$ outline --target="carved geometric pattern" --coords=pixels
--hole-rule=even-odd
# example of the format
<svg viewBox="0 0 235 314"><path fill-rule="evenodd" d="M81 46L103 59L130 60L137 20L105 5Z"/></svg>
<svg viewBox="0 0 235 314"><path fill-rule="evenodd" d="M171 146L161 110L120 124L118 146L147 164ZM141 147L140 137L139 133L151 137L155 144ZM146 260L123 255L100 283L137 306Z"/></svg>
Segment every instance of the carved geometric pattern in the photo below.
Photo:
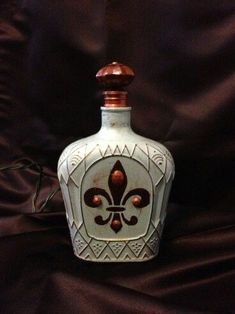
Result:
<svg viewBox="0 0 235 314"><path fill-rule="evenodd" d="M97 260L97 258L91 249L89 245L82 251L82 253L80 254L76 254L77 256L83 258L81 259L92 260Z"/></svg>
<svg viewBox="0 0 235 314"><path fill-rule="evenodd" d="M157 153L155 154L154 154L152 158L155 163L159 166L161 166L162 165L164 160L162 155Z"/></svg>
<svg viewBox="0 0 235 314"><path fill-rule="evenodd" d="M156 253L159 246L159 242L158 233L155 231L150 238L147 243L147 244L154 254Z"/></svg>
<svg viewBox="0 0 235 314"><path fill-rule="evenodd" d="M151 236L155 230L156 229L151 221L149 227L147 234L143 237L143 239L146 243Z"/></svg>
<svg viewBox="0 0 235 314"><path fill-rule="evenodd" d="M118 261L118 259L115 255L114 253L109 246L108 244L102 252L98 259L98 260L103 261L114 261L112 262Z"/></svg>
<svg viewBox="0 0 235 314"><path fill-rule="evenodd" d="M105 157L110 156L112 155L112 151L109 145L108 145L106 150L105 151L103 156Z"/></svg>
<svg viewBox="0 0 235 314"><path fill-rule="evenodd" d="M87 260L94 261L94 260L108 262L114 262L119 260L129 262L139 260L148 260L154 257L158 253L159 245L159 236L162 230L162 223L159 222L156 229L151 221L147 234L145 237L141 239L128 241L99 241L90 238L87 234L83 223L79 230L75 235L74 242L74 251L77 256ZM73 223L73 230L75 225ZM74 231L70 230L74 233Z"/></svg>
<svg viewBox="0 0 235 314"><path fill-rule="evenodd" d="M117 258L121 253L126 244L125 242L117 241L113 242L111 242L110 241L109 246L114 253Z"/></svg>
<svg viewBox="0 0 235 314"><path fill-rule="evenodd" d="M72 242L74 238L76 233L77 233L77 228L74 222L73 222L71 226L69 228L70 235L72 240Z"/></svg>
<svg viewBox="0 0 235 314"><path fill-rule="evenodd" d="M162 224L159 222L156 229L152 221L150 224L147 233L145 237L141 239L128 241L98 241L89 237L83 223L80 227L74 238L74 249L77 256L87 260L95 261L93 260L108 262L120 261L124 261L147 260L153 258L158 252L159 240L159 236L161 232L162 228ZM77 226L73 223L71 227L71 233L75 234L74 233L74 229Z"/></svg>
<svg viewBox="0 0 235 314"><path fill-rule="evenodd" d="M142 151L142 153L146 155L147 156L149 156L148 146L145 144L139 144L134 147L137 148Z"/></svg>
<svg viewBox="0 0 235 314"><path fill-rule="evenodd" d="M60 157L59 164L59 169L58 173L59 177L68 178L70 172L76 177L76 172L72 172L76 169L84 173L84 164L90 166L99 159L110 156L123 156L130 157L142 164L148 171L156 164L155 168L161 170L162 174L169 178L173 177L174 169L174 162L168 150L161 146L145 143L114 145L110 144L106 146L102 144L93 145L78 141L69 146ZM70 222L69 227L74 246L75 254L80 258L92 261L138 261L152 259L158 253L159 245L159 238L162 232L163 223L159 223L153 215L149 225L147 233L143 238L129 241L107 241L95 240L88 235L84 226L84 220L77 227L74 223L73 218ZM82 176L78 173L76 179L76 186L80 186ZM65 185L64 189L69 188ZM96 160L94 155L96 155Z"/></svg>
<svg viewBox="0 0 235 314"><path fill-rule="evenodd" d="M132 257L133 256L128 253L126 253L123 257L124 260L127 261L131 261Z"/></svg>
<svg viewBox="0 0 235 314"><path fill-rule="evenodd" d="M139 259L143 260L147 260L152 259L155 255L154 256L152 252L146 245L141 252L140 257L139 255Z"/></svg>
<svg viewBox="0 0 235 314"><path fill-rule="evenodd" d="M123 145L121 148L119 145L108 145L104 147L98 144L91 149L87 150L87 144L83 145L79 145L79 142L75 142L67 147L62 154L59 160L59 170L58 172L59 178L62 174L65 178L69 175L64 175L69 169L69 174L80 164L82 160L86 159L92 152L97 146L100 154L100 158L106 157L114 155L124 156L131 157L135 158L140 161L147 170L149 170L149 160L151 159L159 168L164 174L166 170L166 158L170 163L171 172L175 170L171 168L174 164L172 157L168 150L163 147L155 146L143 143ZM68 167L61 167L63 163L67 158L68 162Z"/></svg>
<svg viewBox="0 0 235 314"><path fill-rule="evenodd" d="M106 261L111 261L111 258L108 253L106 253L103 258L105 262Z"/></svg>
<svg viewBox="0 0 235 314"><path fill-rule="evenodd" d="M137 258L135 254L133 252L128 246L127 244L124 249L119 256L119 259L122 260L129 261L136 260Z"/></svg>
<svg viewBox="0 0 235 314"><path fill-rule="evenodd" d="M115 148L114 152L112 153L115 155L121 155L121 152L118 146L118 144Z"/></svg>
<svg viewBox="0 0 235 314"><path fill-rule="evenodd" d="M99 261L109 262L122 261L128 261L147 260L153 258L158 253L159 245L158 231L156 229L153 233L151 228L152 235L148 235L149 240L145 243L142 239L127 241L109 241L111 242L103 241L98 241L92 238L89 244L85 241L83 236L78 231L75 237L74 242L74 248L75 254L79 257L83 259L94 261L94 260Z"/></svg>
<svg viewBox="0 0 235 314"><path fill-rule="evenodd" d="M101 158L103 157L99 145L87 146L86 151L85 165L85 169L89 169L88 168L97 161L96 160Z"/></svg>
<svg viewBox="0 0 235 314"><path fill-rule="evenodd" d="M92 250L96 257L100 257L99 256L102 252L106 246L107 244L107 243L103 241L99 241L92 239L92 242L91 240L90 246Z"/></svg>
<svg viewBox="0 0 235 314"><path fill-rule="evenodd" d="M82 159L82 158L79 154L79 150L75 156L74 154L72 158L71 159L71 165L73 166L77 166L80 162Z"/></svg>
<svg viewBox="0 0 235 314"><path fill-rule="evenodd" d="M167 159L173 164L174 164L174 160L173 160L172 156L168 150L165 150L164 154Z"/></svg>
<svg viewBox="0 0 235 314"><path fill-rule="evenodd" d="M92 260L92 258L90 254L88 252L84 257L85 260Z"/></svg>
<svg viewBox="0 0 235 314"><path fill-rule="evenodd" d="M127 146L125 145L121 153L121 155L129 157L131 156L131 154Z"/></svg>
<svg viewBox="0 0 235 314"><path fill-rule="evenodd" d="M130 144L127 146L126 144L122 145L112 145L110 144L106 146L108 147L100 147L101 153L103 157L112 156L114 155L123 156L131 157L133 153L135 148L138 145L134 144Z"/></svg>
<svg viewBox="0 0 235 314"><path fill-rule="evenodd" d="M76 233L78 234L76 234L73 242L74 246L74 248L77 254L80 255L84 249L88 246L88 244L83 238L79 232Z"/></svg>
<svg viewBox="0 0 235 314"><path fill-rule="evenodd" d="M129 241L128 245L129 247L136 256L137 257L138 257L143 248L145 244L145 243L141 238L140 240L130 241Z"/></svg>
<svg viewBox="0 0 235 314"><path fill-rule="evenodd" d="M58 167L59 169L62 164L67 158L74 150L74 149L78 144L79 143L75 142L71 144L66 148L65 149L62 153L59 159L58 163Z"/></svg>
<svg viewBox="0 0 235 314"><path fill-rule="evenodd" d="M84 145L78 148L74 149L73 153L68 156L67 159L67 164L69 173L72 173L79 165L83 160L85 157L86 149L86 145Z"/></svg>
<svg viewBox="0 0 235 314"><path fill-rule="evenodd" d="M149 172L149 159L148 152L146 148L146 145L136 145L133 153L132 157L141 162L141 163Z"/></svg>
<svg viewBox="0 0 235 314"><path fill-rule="evenodd" d="M166 167L166 158L163 154L159 148L157 148L151 145L148 145L149 157L153 162L162 172L163 173L165 173Z"/></svg>
<svg viewBox="0 0 235 314"><path fill-rule="evenodd" d="M86 242L80 239L76 239L75 242L77 246L79 252L80 251L82 250L83 247L84 249L85 243Z"/></svg>
<svg viewBox="0 0 235 314"><path fill-rule="evenodd" d="M78 232L80 233L87 243L90 243L91 239L87 234L86 230L84 226L84 224L82 224L79 229Z"/></svg>

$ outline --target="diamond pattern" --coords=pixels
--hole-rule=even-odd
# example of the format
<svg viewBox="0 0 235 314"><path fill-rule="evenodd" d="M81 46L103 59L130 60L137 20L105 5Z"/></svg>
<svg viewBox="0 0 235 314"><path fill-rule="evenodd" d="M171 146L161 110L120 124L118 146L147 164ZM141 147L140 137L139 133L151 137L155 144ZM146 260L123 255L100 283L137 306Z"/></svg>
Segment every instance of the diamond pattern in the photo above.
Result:
<svg viewBox="0 0 235 314"><path fill-rule="evenodd" d="M117 258L121 253L126 244L127 243L119 241L117 242L111 242L110 241L109 246Z"/></svg>
<svg viewBox="0 0 235 314"><path fill-rule="evenodd" d="M79 229L79 232L86 241L88 243L90 243L91 239L87 234L86 230L84 226L84 224L82 224Z"/></svg>
<svg viewBox="0 0 235 314"><path fill-rule="evenodd" d="M145 244L143 240L141 238L140 240L134 241L130 241L128 244L129 247L136 256L137 257L138 257L143 248Z"/></svg>
<svg viewBox="0 0 235 314"><path fill-rule="evenodd" d="M99 256L102 252L106 246L107 245L106 242L102 241L98 241L93 239L90 244L91 249L97 258L99 257Z"/></svg>
<svg viewBox="0 0 235 314"><path fill-rule="evenodd" d="M128 241L113 241L109 242L92 239L87 235L83 224L80 228L78 232L76 233L73 241L75 254L79 257L88 260L94 260L108 262L122 260L122 261L145 260L151 259L153 257L158 253L159 245L159 230L162 226L159 223L157 230L154 227L152 223L151 223L147 234L144 238L136 240Z"/></svg>
<svg viewBox="0 0 235 314"><path fill-rule="evenodd" d="M77 254L80 255L88 245L88 243L84 240L79 232L78 231L75 237L73 242L74 248Z"/></svg>
<svg viewBox="0 0 235 314"><path fill-rule="evenodd" d="M157 232L154 232L150 238L147 243L148 247L151 249L154 254L156 254L158 249L159 244L159 240Z"/></svg>

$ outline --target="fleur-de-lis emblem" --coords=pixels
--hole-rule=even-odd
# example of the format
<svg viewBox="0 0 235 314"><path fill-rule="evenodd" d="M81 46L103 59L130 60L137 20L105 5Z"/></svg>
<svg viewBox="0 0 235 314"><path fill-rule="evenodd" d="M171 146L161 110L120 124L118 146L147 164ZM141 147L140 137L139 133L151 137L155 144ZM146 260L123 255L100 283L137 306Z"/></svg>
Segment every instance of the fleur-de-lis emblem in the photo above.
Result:
<svg viewBox="0 0 235 314"><path fill-rule="evenodd" d="M102 204L102 196L106 199L109 205L106 209L106 211L110 212L109 216L105 219L101 215L97 215L94 220L96 224L101 225L107 224L111 221L110 226L115 233L119 232L122 228L124 223L130 226L138 224L138 218L134 215L131 216L130 219L126 218L124 214L126 209L125 205L131 197L131 201L135 208L140 209L145 207L149 204L150 200L150 194L146 189L142 188L136 188L131 190L125 194L125 192L127 185L127 177L124 169L119 159L114 165L110 173L108 180L108 184L111 195L105 190L97 187L94 187L87 190L84 195L84 200L86 205L93 208L99 208Z"/></svg>

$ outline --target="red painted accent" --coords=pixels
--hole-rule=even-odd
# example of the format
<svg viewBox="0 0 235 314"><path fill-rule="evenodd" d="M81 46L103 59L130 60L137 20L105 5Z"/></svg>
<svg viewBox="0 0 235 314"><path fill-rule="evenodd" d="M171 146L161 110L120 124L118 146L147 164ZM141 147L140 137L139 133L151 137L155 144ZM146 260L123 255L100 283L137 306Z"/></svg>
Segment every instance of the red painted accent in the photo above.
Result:
<svg viewBox="0 0 235 314"><path fill-rule="evenodd" d="M111 227L116 233L120 231L122 227L122 223L121 221L120 214L118 213L114 213L113 218L111 223Z"/></svg>
<svg viewBox="0 0 235 314"><path fill-rule="evenodd" d="M94 195L92 202L94 206L100 206L102 204L102 200L100 196L98 195Z"/></svg>
<svg viewBox="0 0 235 314"><path fill-rule="evenodd" d="M113 200L113 201L112 205L119 206L124 193L127 185L127 177L124 169L120 161L118 160L117 160L112 169L109 176L108 183L109 187ZM137 194L139 193L134 193Z"/></svg>
<svg viewBox="0 0 235 314"><path fill-rule="evenodd" d="M119 170L115 170L112 174L111 178L112 182L114 185L118 185L119 186L123 184L125 178L123 172Z"/></svg>
<svg viewBox="0 0 235 314"><path fill-rule="evenodd" d="M141 196L134 196L132 199L132 204L136 207L140 207L141 206L142 198Z"/></svg>
<svg viewBox="0 0 235 314"><path fill-rule="evenodd" d="M116 220L112 221L112 222L111 226L114 231L117 232L121 229L121 224L119 220Z"/></svg>

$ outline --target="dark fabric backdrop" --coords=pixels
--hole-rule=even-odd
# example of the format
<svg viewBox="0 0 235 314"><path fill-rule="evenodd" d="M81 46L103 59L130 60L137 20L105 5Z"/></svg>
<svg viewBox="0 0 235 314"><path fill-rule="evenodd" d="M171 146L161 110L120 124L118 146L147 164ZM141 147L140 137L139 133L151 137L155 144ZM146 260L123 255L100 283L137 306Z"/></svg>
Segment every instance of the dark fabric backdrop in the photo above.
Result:
<svg viewBox="0 0 235 314"><path fill-rule="evenodd" d="M0 144L1 164L8 164L22 157L38 162L43 166L45 174L37 205L40 206L52 189L58 186L56 174L57 160L63 148L74 140L91 134L99 130L100 120L99 106L102 100L95 79L95 72L106 63L116 60L130 65L135 69L136 77L130 88L130 102L133 107L133 128L143 135L162 142L171 151L176 163L176 175L168 208L168 215L158 258L146 263L130 264L92 264L79 261L73 254L61 196L58 192L42 213L32 213L32 200L38 175L34 169L0 171L0 313L9 314L54 313L125 313L132 314L183 313L235 313L235 1L228 0L200 1L169 0L161 1L111 0L107 1L77 0L24 0L0 0Z"/></svg>

